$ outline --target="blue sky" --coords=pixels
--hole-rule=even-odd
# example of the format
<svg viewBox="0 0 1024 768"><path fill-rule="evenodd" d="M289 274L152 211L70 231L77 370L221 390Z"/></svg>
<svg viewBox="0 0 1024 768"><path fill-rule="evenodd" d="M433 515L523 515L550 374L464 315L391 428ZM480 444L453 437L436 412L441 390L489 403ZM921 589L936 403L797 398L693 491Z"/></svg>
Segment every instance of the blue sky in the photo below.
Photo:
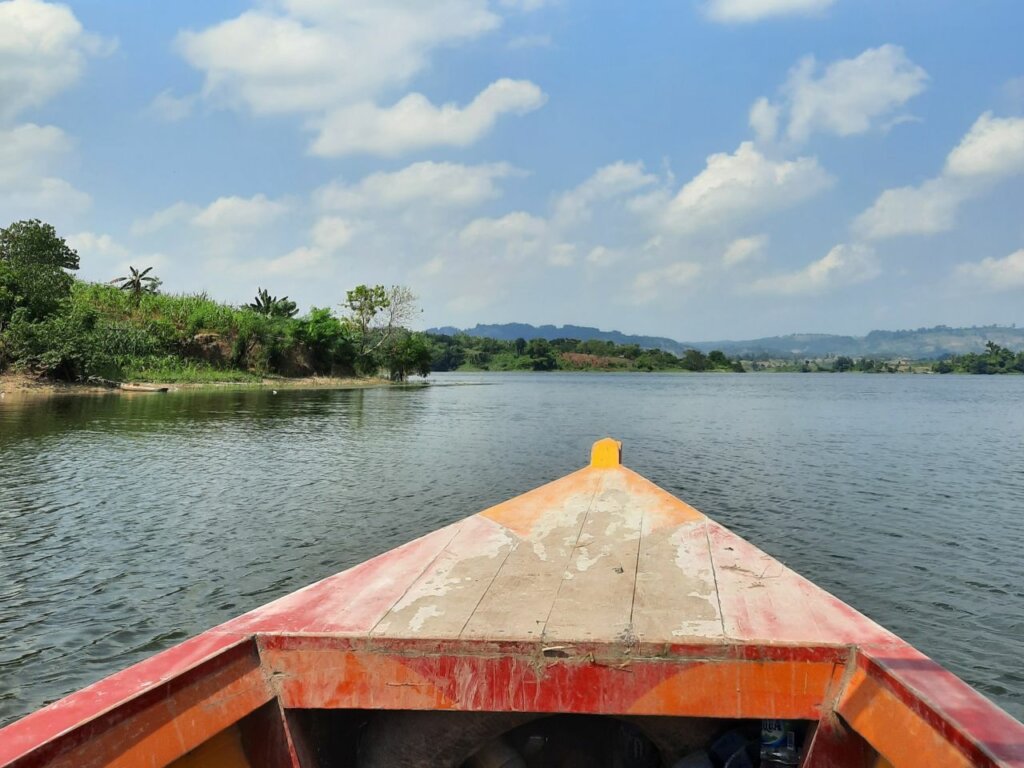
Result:
<svg viewBox="0 0 1024 768"><path fill-rule="evenodd" d="M271 0L197 3L0 0L0 223L36 216L52 223L79 250L86 279L109 280L130 265L154 267L169 291L204 291L230 302L248 301L259 285L308 305L337 306L356 283L406 284L419 294L423 326L485 322L575 323L696 340L812 331L861 334L875 328L1024 322L1024 7L1016 0L682 0L638 4L563 0Z"/></svg>

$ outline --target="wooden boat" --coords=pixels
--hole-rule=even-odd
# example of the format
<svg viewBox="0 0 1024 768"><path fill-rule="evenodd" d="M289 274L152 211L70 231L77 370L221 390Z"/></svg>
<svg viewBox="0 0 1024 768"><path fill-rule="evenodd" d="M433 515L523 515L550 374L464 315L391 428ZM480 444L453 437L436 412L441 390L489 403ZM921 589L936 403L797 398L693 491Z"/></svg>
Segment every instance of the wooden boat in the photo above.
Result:
<svg viewBox="0 0 1024 768"><path fill-rule="evenodd" d="M728 530L620 464L620 444L607 438L594 445L589 467L435 532L232 620L38 711L0 731L0 766L251 766L527 766L563 732L608 744L624 734L654 751L634 748L627 758L600 757L543 764L671 765L685 753L721 741L721 732L757 739L762 718L785 719L802 735L802 767L1024 766L1024 726L919 651Z"/></svg>
<svg viewBox="0 0 1024 768"><path fill-rule="evenodd" d="M124 391L133 392L169 392L169 386L149 385L145 384L119 383L118 388Z"/></svg>

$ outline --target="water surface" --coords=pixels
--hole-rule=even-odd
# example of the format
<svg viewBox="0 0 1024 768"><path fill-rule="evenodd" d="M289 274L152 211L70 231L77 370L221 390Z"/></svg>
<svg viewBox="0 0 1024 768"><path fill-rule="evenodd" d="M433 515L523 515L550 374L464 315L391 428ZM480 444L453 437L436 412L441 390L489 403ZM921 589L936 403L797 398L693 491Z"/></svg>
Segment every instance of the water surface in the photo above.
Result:
<svg viewBox="0 0 1024 768"><path fill-rule="evenodd" d="M585 464L591 441L610 433L625 442L624 462L731 528L933 656L1019 718L1024 718L1024 427L1024 377L725 374L452 374L435 376L430 387L336 391L242 391L0 400L0 724L11 720L221 621Z"/></svg>

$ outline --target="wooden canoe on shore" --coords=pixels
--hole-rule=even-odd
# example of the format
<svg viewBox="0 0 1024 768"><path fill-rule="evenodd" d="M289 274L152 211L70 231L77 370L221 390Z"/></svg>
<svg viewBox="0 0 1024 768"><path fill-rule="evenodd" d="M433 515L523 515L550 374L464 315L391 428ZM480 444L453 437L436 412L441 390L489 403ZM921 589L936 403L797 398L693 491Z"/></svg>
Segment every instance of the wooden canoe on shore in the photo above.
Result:
<svg viewBox="0 0 1024 768"><path fill-rule="evenodd" d="M119 383L118 388L123 391L134 392L143 392L160 393L170 391L168 386L149 385L145 384Z"/></svg>
<svg viewBox="0 0 1024 768"><path fill-rule="evenodd" d="M689 765L721 766L730 757L714 745L759 738L762 718L786 719L798 736L803 767L1024 766L1024 726L911 646L709 518L621 465L619 444L607 438L594 444L590 466L277 600L120 672L0 730L0 766L196 766L320 768L331 766L506 766L567 765L671 766L688 754ZM756 746L744 763L736 750L729 766L758 765Z"/></svg>

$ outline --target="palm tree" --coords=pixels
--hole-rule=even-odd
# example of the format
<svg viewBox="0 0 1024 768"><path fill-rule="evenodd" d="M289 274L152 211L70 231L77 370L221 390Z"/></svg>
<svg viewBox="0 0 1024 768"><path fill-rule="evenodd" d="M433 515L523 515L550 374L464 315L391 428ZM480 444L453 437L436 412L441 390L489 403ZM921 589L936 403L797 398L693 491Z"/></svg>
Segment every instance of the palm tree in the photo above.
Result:
<svg viewBox="0 0 1024 768"><path fill-rule="evenodd" d="M248 308L259 314L271 317L279 317L290 318L295 316L298 312L297 304L286 296L280 299L270 295L266 289L258 288L254 302L247 305Z"/></svg>
<svg viewBox="0 0 1024 768"><path fill-rule="evenodd" d="M151 266L141 271L130 265L129 275L112 279L111 284L119 285L121 289L129 292L137 305L143 294L157 294L162 281L158 278L149 274L153 268Z"/></svg>

